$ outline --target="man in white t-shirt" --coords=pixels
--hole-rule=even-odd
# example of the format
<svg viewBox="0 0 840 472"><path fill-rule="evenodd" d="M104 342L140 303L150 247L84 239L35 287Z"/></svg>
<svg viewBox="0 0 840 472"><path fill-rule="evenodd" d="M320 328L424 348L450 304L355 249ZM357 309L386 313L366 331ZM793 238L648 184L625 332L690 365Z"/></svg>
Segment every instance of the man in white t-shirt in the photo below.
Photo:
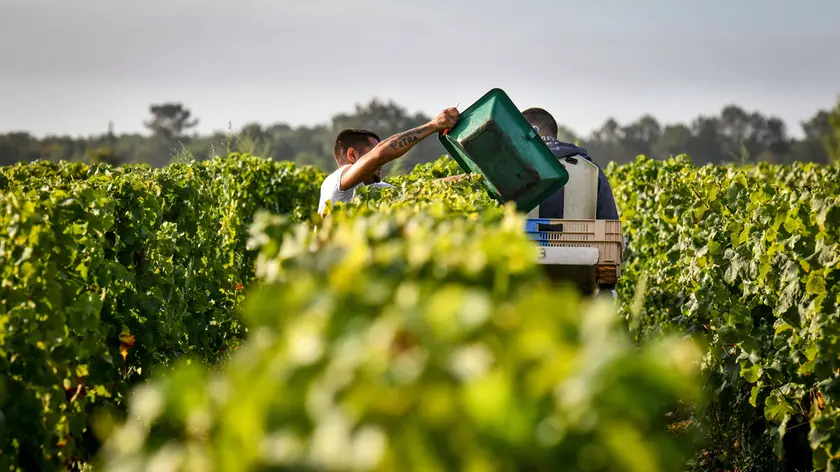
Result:
<svg viewBox="0 0 840 472"><path fill-rule="evenodd" d="M402 156L416 144L432 134L452 128L461 116L456 108L448 108L428 123L419 127L392 136L383 141L372 131L360 129L348 129L341 132L335 140L334 156L339 168L325 179L321 187L318 213L323 216L327 202L348 202L352 200L356 188L361 185L390 186L381 182L381 169L385 164Z"/></svg>

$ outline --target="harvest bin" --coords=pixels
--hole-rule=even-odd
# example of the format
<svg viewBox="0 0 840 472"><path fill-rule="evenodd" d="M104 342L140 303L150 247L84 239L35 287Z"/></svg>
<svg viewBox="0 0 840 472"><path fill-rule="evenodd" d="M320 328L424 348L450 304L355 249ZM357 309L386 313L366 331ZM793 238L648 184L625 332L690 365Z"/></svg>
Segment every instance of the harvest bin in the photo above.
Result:
<svg viewBox="0 0 840 472"><path fill-rule="evenodd" d="M483 176L490 195L502 202L515 201L519 211L528 212L566 184L569 177L566 170L502 89L494 88L461 113L459 122L448 133L439 135L439 141L466 173L476 172Z"/></svg>
<svg viewBox="0 0 840 472"><path fill-rule="evenodd" d="M570 248L596 250L597 256L592 265L596 283L608 285L616 283L621 274L621 266L623 255L623 242L621 232L621 222L617 220L583 220L536 218L528 218L525 227L526 234L540 247L539 261L545 265L563 264L563 262L555 259L560 256L561 248ZM557 230L548 231L542 228L545 225Z"/></svg>

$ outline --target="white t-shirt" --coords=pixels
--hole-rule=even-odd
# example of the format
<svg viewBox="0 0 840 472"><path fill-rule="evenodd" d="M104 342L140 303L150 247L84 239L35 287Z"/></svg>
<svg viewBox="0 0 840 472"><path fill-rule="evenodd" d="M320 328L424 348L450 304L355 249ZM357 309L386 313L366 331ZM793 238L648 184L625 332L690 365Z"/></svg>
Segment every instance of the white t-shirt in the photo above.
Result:
<svg viewBox="0 0 840 472"><path fill-rule="evenodd" d="M349 164L340 167L331 174L327 176L321 186L318 213L322 215L328 200L334 204L338 202L349 203L355 195L355 189L359 187L362 183L344 191L340 190L340 179L343 172L351 165ZM392 185L382 182L378 182L371 185L378 187L393 187Z"/></svg>

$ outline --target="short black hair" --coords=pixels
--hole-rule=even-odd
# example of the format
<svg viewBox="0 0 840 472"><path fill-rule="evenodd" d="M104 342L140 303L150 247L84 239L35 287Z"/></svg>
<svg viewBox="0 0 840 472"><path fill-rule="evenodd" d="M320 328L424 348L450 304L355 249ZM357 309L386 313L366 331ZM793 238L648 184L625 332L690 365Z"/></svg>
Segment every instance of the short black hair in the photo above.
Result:
<svg viewBox="0 0 840 472"><path fill-rule="evenodd" d="M349 128L340 132L335 140L334 155L337 164L341 165L348 150L352 148L356 149L367 146L371 137L381 142L380 137L374 132L364 129Z"/></svg>
<svg viewBox="0 0 840 472"><path fill-rule="evenodd" d="M558 126L556 121L552 115L542 108L530 108L521 113L528 120L531 125L538 127L541 135L549 135L556 138L558 133Z"/></svg>

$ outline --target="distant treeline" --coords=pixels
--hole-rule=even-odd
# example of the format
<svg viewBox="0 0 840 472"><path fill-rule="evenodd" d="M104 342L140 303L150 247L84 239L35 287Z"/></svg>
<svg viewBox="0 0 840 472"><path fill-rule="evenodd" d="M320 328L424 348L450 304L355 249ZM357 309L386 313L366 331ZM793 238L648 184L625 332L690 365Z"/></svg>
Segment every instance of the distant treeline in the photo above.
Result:
<svg viewBox="0 0 840 472"><path fill-rule="evenodd" d="M312 127L305 126L295 127L280 123L267 126L254 123L237 130L200 136L192 131L199 122L187 108L178 102L150 106L150 120L144 123L151 133L116 135L108 130L99 136L84 138L53 136L37 139L24 131L0 135L0 166L38 159L120 163L146 163L157 167L182 159L203 159L233 151L247 152L261 156L313 165L327 171L335 167L332 152L335 137L342 128L355 127L371 129L383 137L426 123L431 118L420 113L412 114L398 104L374 99L365 105L357 105L354 112L334 115L330 122ZM840 159L840 101L833 109L819 110L810 119L799 124L805 133L801 140L791 137L785 123L779 118L748 111L734 105L725 107L718 116L700 116L688 124L662 124L648 114L627 125L610 118L589 136L577 136L562 125L558 138L583 145L598 164L606 165L610 161L625 163L642 154L661 159L684 153L689 154L696 164L764 161L783 163L797 161L825 163ZM446 153L436 139L429 139L419 144L403 159L389 169L390 173L407 171L416 164L430 161Z"/></svg>

